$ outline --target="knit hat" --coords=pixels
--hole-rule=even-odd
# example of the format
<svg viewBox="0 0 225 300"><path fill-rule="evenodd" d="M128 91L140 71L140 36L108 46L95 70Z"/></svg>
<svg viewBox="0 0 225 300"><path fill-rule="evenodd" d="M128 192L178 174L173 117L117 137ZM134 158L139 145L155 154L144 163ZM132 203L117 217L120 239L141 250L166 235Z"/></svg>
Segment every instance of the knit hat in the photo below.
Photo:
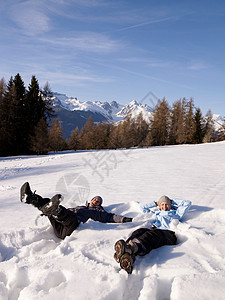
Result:
<svg viewBox="0 0 225 300"><path fill-rule="evenodd" d="M98 198L99 201L100 199L100 205L102 205L103 200L101 196L94 196L91 200L91 202L94 198Z"/></svg>
<svg viewBox="0 0 225 300"><path fill-rule="evenodd" d="M164 196L161 196L158 202L158 205L159 207L162 202L166 202L171 205L171 200L168 196L162 195Z"/></svg>

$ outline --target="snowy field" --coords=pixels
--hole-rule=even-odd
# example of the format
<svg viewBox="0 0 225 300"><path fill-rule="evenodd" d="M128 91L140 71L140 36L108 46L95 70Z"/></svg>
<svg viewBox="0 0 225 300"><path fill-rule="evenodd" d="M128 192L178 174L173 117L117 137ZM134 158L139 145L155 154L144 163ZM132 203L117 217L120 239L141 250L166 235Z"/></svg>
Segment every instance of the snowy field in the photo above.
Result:
<svg viewBox="0 0 225 300"><path fill-rule="evenodd" d="M208 144L156 147L141 149L124 150L69 152L51 154L47 156L28 156L0 158L0 300L7 300L68 299L75 300L134 300L169 299L174 300L225 299L225 148L225 142ZM191 200L193 205L182 222L174 222L171 227L177 234L179 243L175 246L167 246L154 250L144 257L138 257L134 265L133 273L129 275L119 267L113 258L115 242L119 239L128 237L131 232L140 227L148 226L152 220L152 215L140 213L139 205L158 199L163 193L172 198ZM40 217L40 212L35 207L19 202L19 188L25 181L29 181L32 189L42 196L51 197L59 191L64 195L63 203L67 208L82 204L96 195L103 196L103 205L108 212L134 217L133 223L117 224L104 224L90 220L85 224L81 224L73 234L62 241L55 237L47 217Z"/></svg>

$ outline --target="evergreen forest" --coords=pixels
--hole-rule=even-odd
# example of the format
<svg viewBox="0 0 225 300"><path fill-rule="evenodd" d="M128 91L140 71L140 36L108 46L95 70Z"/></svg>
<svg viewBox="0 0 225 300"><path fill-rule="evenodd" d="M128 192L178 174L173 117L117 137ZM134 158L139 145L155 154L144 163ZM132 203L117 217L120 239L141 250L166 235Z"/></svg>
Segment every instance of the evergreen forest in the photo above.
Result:
<svg viewBox="0 0 225 300"><path fill-rule="evenodd" d="M211 111L209 110L204 118L199 107L195 107L193 99L189 99L183 98L176 101L170 107L166 99L159 100L153 110L152 119L146 121L140 113L135 119L129 115L122 121L118 123L112 123L106 122L96 124L92 121L92 117L89 118L83 128L79 131L78 127L74 128L69 139L63 139L61 123L54 111L53 103L51 99L52 93L48 81L42 90L40 87L37 78L33 75L27 89L19 73L15 77L11 77L7 84L3 77L0 81L0 156L12 156L30 154L46 154L50 151L75 150L106 149L111 149L185 144L193 144L220 141L225 139L225 120L219 132L215 130Z"/></svg>

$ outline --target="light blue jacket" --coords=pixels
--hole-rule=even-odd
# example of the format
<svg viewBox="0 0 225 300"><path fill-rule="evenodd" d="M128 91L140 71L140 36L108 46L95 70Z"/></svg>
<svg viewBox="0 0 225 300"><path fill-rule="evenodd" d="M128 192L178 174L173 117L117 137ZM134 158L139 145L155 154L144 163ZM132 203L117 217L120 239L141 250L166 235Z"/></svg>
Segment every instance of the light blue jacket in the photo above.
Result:
<svg viewBox="0 0 225 300"><path fill-rule="evenodd" d="M191 201L187 200L172 199L172 203L170 211L166 211L161 210L155 211L150 209L153 208L157 206L155 202L154 201L141 206L141 210L145 213L153 213L157 216L155 220L152 224L158 228L161 229L169 229L169 225L172 220L175 219L181 220L182 218L189 209L191 205Z"/></svg>

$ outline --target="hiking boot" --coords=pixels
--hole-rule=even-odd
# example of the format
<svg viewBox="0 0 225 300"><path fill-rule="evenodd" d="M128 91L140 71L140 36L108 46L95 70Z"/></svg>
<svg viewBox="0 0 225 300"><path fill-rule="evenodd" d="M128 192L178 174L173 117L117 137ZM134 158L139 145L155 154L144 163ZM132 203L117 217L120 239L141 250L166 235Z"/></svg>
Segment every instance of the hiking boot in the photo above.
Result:
<svg viewBox="0 0 225 300"><path fill-rule="evenodd" d="M116 251L114 255L114 258L119 264L121 256L125 253L127 253L132 254L133 252L130 246L123 240L119 240L115 243L114 247L115 251Z"/></svg>
<svg viewBox="0 0 225 300"><path fill-rule="evenodd" d="M120 262L121 255L120 257L116 251L114 254L114 259L115 259L117 263L121 263Z"/></svg>
<svg viewBox="0 0 225 300"><path fill-rule="evenodd" d="M118 262L120 258L125 252L131 253L131 251L128 247L125 241L123 240L119 240L115 243L114 248L116 252L116 254L115 252Z"/></svg>
<svg viewBox="0 0 225 300"><path fill-rule="evenodd" d="M57 217L61 211L61 206L59 206L60 203L62 199L62 195L61 194L57 194L51 198L50 201L43 206L38 209L42 211L42 215L48 216L52 216Z"/></svg>
<svg viewBox="0 0 225 300"><path fill-rule="evenodd" d="M21 202L23 202L27 203L27 198L32 195L32 190L31 192L30 186L28 182L27 182L23 184L20 190L20 198Z"/></svg>
<svg viewBox="0 0 225 300"><path fill-rule="evenodd" d="M127 243L123 240L119 240L115 243L114 247L116 252L114 254L114 258L118 264L120 261L121 256L125 253L127 253L131 255L134 255L138 250L138 245L132 241L131 240Z"/></svg>
<svg viewBox="0 0 225 300"><path fill-rule="evenodd" d="M44 199L40 196L36 194L31 191L30 186L28 182L27 182L23 184L20 190L20 198L21 202L28 203L26 204L31 204L36 207L38 208L42 206L48 202L50 200Z"/></svg>
<svg viewBox="0 0 225 300"><path fill-rule="evenodd" d="M129 253L125 253L121 256L120 261L120 265L121 269L123 269L129 274L131 274L133 269L134 257L132 257Z"/></svg>
<svg viewBox="0 0 225 300"><path fill-rule="evenodd" d="M27 204L31 204L37 208L42 211L43 215L49 216L52 215L57 216L59 213L61 209L60 209L59 205L62 199L62 195L61 194L57 194L50 199L48 198L43 198L39 195L36 194L31 191L30 186L28 182L27 182L22 185L22 186L20 190L20 198L21 202L23 202Z"/></svg>

